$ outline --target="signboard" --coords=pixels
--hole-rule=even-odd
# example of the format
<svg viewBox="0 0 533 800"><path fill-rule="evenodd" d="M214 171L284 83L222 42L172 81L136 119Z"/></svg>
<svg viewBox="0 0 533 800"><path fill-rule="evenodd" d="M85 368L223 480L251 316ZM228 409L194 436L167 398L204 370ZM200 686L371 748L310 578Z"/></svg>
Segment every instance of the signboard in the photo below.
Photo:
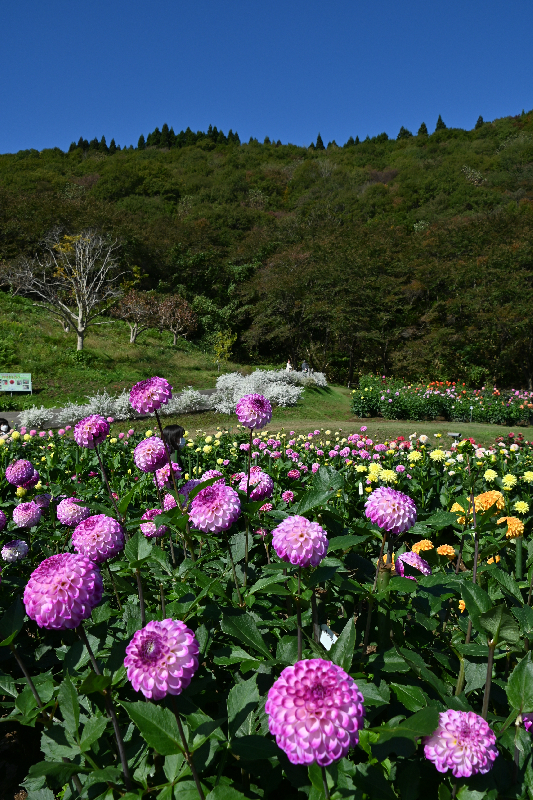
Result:
<svg viewBox="0 0 533 800"><path fill-rule="evenodd" d="M0 390L4 392L32 392L31 373L0 373Z"/></svg>

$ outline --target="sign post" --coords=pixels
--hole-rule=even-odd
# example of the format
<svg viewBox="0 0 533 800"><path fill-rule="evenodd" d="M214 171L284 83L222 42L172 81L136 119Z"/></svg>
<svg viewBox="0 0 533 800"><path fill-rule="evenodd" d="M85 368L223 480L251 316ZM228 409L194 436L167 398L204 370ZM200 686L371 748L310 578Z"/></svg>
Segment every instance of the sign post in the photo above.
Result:
<svg viewBox="0 0 533 800"><path fill-rule="evenodd" d="M32 388L31 373L0 373L0 391L5 392L30 392L32 395Z"/></svg>

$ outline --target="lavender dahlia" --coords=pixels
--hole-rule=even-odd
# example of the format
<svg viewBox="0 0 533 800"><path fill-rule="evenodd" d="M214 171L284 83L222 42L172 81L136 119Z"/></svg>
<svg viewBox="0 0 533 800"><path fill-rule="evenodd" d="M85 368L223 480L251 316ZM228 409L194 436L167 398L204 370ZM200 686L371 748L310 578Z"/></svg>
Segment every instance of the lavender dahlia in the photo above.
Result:
<svg viewBox="0 0 533 800"><path fill-rule="evenodd" d="M228 529L240 515L241 511L240 502L237 492L229 486L217 483L198 492L191 503L190 512L190 522L196 528L204 532L218 533Z"/></svg>
<svg viewBox="0 0 533 800"><path fill-rule="evenodd" d="M241 398L236 405L236 413L240 423L245 427L252 429L258 429L263 427L271 421L272 417L272 408L268 399L262 395L258 394L249 394Z"/></svg>
<svg viewBox="0 0 533 800"><path fill-rule="evenodd" d="M408 551L399 556L398 557L395 562L395 567L396 573L400 576L404 576L405 569L403 564L407 564L419 570L424 575L430 575L432 571L429 563L422 558L418 553L412 551ZM406 577L412 580L417 580L412 576L407 575Z"/></svg>
<svg viewBox="0 0 533 800"><path fill-rule="evenodd" d="M295 515L285 518L273 531L272 544L279 558L286 562L302 567L316 567L325 556L329 545L325 530L317 522L311 522L302 516Z"/></svg>
<svg viewBox="0 0 533 800"><path fill-rule="evenodd" d="M451 770L454 777L469 777L478 773L483 774L489 772L498 754L496 746L496 736L482 717L472 712L457 711L452 709L439 713L439 724L437 729L431 736L424 738L424 749L425 757L434 763L437 770L442 773Z"/></svg>
<svg viewBox="0 0 533 800"><path fill-rule="evenodd" d="M36 621L39 627L50 629L67 629L76 628L82 621L90 616L92 609L101 601L103 590L102 579L98 567L86 556L70 553L62 553L46 558L31 575L25 589L23 598L26 612L30 618Z"/></svg>
<svg viewBox="0 0 533 800"><path fill-rule="evenodd" d="M39 472L34 468L32 474L28 480L22 484L22 487L27 490L33 488L39 482L40 478Z"/></svg>
<svg viewBox="0 0 533 800"><path fill-rule="evenodd" d="M134 451L134 460L137 467L144 472L155 472L163 467L168 461L168 455L163 441L157 437L153 436L141 441L136 447Z"/></svg>
<svg viewBox="0 0 533 800"><path fill-rule="evenodd" d="M269 691L265 709L269 719L269 730L276 738L277 743L293 764L309 764L316 762L321 766L326 766L346 756L350 748L358 744L358 731L362 729L365 712L362 695L353 679L340 667L322 659L299 660L295 665L285 668Z"/></svg>
<svg viewBox="0 0 533 800"><path fill-rule="evenodd" d="M15 562L25 557L28 552L28 544L22 540L13 540L3 546L1 553L3 560L7 562Z"/></svg>
<svg viewBox="0 0 533 800"><path fill-rule="evenodd" d="M37 506L38 505L41 509L47 509L49 506L52 499L52 494L47 493L40 495L36 495L33 500Z"/></svg>
<svg viewBox="0 0 533 800"><path fill-rule="evenodd" d="M7 517L5 513L1 510L0 511L0 531L2 531L5 527L7 523Z"/></svg>
<svg viewBox="0 0 533 800"><path fill-rule="evenodd" d="M21 503L13 509L13 520L18 527L33 527L37 525L41 518L41 508L32 501Z"/></svg>
<svg viewBox="0 0 533 800"><path fill-rule="evenodd" d="M202 481L197 479L191 479L181 486L178 491L179 495L183 496L186 502L187 502L190 492L202 483Z"/></svg>
<svg viewBox="0 0 533 800"><path fill-rule="evenodd" d="M156 471L153 480L157 487L161 489L171 489L173 485L170 469L170 464L166 463L165 465ZM172 462L172 470L177 481L181 476L181 468L178 463Z"/></svg>
<svg viewBox="0 0 533 800"><path fill-rule="evenodd" d="M164 536L169 530L167 526L163 525L156 527L156 524L152 520L158 515L162 513L161 509L149 509L143 514L142 519L148 521L144 523L141 523L140 527L143 534L148 538L158 538Z"/></svg>
<svg viewBox="0 0 533 800"><path fill-rule="evenodd" d="M122 551L125 543L124 530L117 520L102 514L86 517L75 529L72 536L72 544L77 553L87 557L96 563L102 562Z"/></svg>
<svg viewBox="0 0 533 800"><path fill-rule="evenodd" d="M91 415L79 421L74 428L74 438L78 446L93 449L97 445L104 441L109 433L109 425L103 416L97 415Z"/></svg>
<svg viewBox="0 0 533 800"><path fill-rule="evenodd" d="M128 679L136 691L141 691L147 699L160 700L168 694L179 695L190 683L198 667L198 658L199 646L194 634L183 622L170 619L159 621L151 621L142 629L136 632L126 648L126 657L124 661Z"/></svg>
<svg viewBox="0 0 533 800"><path fill-rule="evenodd" d="M152 413L160 409L162 405L166 405L172 397L172 388L166 380L155 375L154 377L141 381L134 385L130 392L130 403L135 410L140 413Z"/></svg>
<svg viewBox="0 0 533 800"><path fill-rule="evenodd" d="M412 527L416 521L417 511L415 504L411 498L403 493L388 487L378 487L371 495L365 505L365 514L373 523L378 525L383 530L395 534L403 533Z"/></svg>
<svg viewBox="0 0 533 800"><path fill-rule="evenodd" d="M252 466L250 472L250 489L249 500L263 500L272 497L274 486L274 480L258 466ZM248 481L247 475L243 475L238 486L239 490L246 492Z"/></svg>
<svg viewBox="0 0 533 800"><path fill-rule="evenodd" d="M77 525L91 515L90 508L78 505L81 501L76 498L69 497L62 500L58 505L56 510L58 521L65 525L72 526Z"/></svg>
<svg viewBox="0 0 533 800"><path fill-rule="evenodd" d="M30 480L34 472L34 468L30 461L24 459L20 459L7 466L5 473L6 480L11 484L17 486L21 486L26 482Z"/></svg>

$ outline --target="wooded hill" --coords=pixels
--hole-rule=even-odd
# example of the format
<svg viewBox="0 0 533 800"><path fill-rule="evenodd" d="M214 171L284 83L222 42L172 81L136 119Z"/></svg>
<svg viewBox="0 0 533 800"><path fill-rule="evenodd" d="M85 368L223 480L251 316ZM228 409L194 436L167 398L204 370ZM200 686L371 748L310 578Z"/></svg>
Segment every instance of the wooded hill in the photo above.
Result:
<svg viewBox="0 0 533 800"><path fill-rule="evenodd" d="M240 142L238 134L171 132L167 125L142 139L136 149L81 139L67 154L58 148L0 155L0 261L35 254L45 233L58 224L71 234L89 226L120 238L122 265L142 276L137 288L180 293L192 304L201 322L196 335L208 343L216 330L237 332L236 357L252 361L306 358L332 380L346 382L369 370L412 378L485 380L508 386L533 384L533 112L484 123L480 118L472 131L448 128L441 121L435 133L401 131L394 141L383 134L360 142L351 138L343 147L318 141L308 148L278 143Z"/></svg>

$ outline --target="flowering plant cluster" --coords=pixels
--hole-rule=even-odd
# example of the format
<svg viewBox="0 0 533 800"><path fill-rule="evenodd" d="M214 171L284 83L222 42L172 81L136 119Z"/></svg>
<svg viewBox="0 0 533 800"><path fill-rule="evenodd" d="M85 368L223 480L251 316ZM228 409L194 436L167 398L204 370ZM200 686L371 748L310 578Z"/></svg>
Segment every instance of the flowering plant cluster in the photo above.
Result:
<svg viewBox="0 0 533 800"><path fill-rule="evenodd" d="M6 719L38 732L43 758L19 778L31 799L91 797L112 800L148 796L238 800L275 797L344 798L525 798L533 781L531 733L533 716L531 640L533 451L527 443L512 435L483 448L474 441L419 434L376 442L365 430L313 430L303 433L278 429L269 399L252 392L234 403L238 425L186 434L179 465L170 461L155 416L138 433L98 414L56 431L20 430L0 439L0 628L2 704ZM172 388L163 378L152 378L133 387L130 402L148 414L156 415L172 401Z"/></svg>

